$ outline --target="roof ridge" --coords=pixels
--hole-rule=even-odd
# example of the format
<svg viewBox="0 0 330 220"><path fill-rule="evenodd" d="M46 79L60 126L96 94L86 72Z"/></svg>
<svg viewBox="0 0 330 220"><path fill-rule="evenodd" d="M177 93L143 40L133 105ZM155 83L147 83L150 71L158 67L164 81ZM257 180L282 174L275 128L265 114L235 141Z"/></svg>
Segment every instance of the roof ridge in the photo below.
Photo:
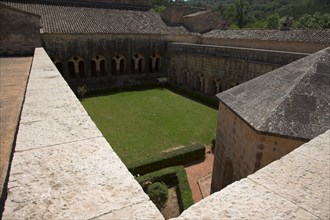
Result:
<svg viewBox="0 0 330 220"><path fill-rule="evenodd" d="M280 98L280 103L274 108L270 112L265 118L259 127L259 129L265 129L272 130L271 126L272 126L270 122L274 120L273 118L278 111L277 110L281 109L282 106L283 108L284 103L287 99L287 98L291 96L293 92L295 92L297 87L301 85L301 81L302 81L313 74L316 73L317 69L318 61L322 60L321 59L320 56L322 56L323 52L319 51L312 55L312 59L311 56L309 56L305 57L294 62L288 65L287 64L288 67L292 65L297 66L297 64L301 63L297 69L296 70L296 71L303 70L301 75L294 80L296 82L292 84L292 85L289 90L285 95ZM277 78L284 79L276 76L273 78ZM301 123L296 121L295 123ZM307 70L306 68L307 65Z"/></svg>

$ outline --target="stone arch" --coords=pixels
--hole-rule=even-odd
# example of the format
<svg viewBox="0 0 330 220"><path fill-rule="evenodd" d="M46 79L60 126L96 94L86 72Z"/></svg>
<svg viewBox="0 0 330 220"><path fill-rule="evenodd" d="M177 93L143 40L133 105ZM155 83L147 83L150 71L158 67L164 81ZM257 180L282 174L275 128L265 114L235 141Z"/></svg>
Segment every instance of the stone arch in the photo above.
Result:
<svg viewBox="0 0 330 220"><path fill-rule="evenodd" d="M142 73L144 70L144 64L145 66L144 57L140 54L135 54L132 58L131 65L131 69L132 73Z"/></svg>
<svg viewBox="0 0 330 220"><path fill-rule="evenodd" d="M68 73L70 78L75 78L76 77L75 70L75 65L73 61L69 61L68 64Z"/></svg>
<svg viewBox="0 0 330 220"><path fill-rule="evenodd" d="M222 91L221 86L221 80L219 78L215 78L213 79L216 85L216 93L214 94L217 94L221 92Z"/></svg>
<svg viewBox="0 0 330 220"><path fill-rule="evenodd" d="M95 60L91 60L91 75L92 77L96 77L97 76L97 72L96 61Z"/></svg>
<svg viewBox="0 0 330 220"><path fill-rule="evenodd" d="M174 63L172 63L169 70L168 75L170 81L176 84L178 83L177 70L177 65Z"/></svg>
<svg viewBox="0 0 330 220"><path fill-rule="evenodd" d="M204 92L205 86L205 80L204 82L205 77L203 73L201 73L198 75L200 82L200 91L203 92Z"/></svg>
<svg viewBox="0 0 330 220"><path fill-rule="evenodd" d="M69 76L72 78L77 76L81 77L85 77L86 73L85 68L85 62L83 58L79 56L73 56L75 57L71 57L68 61Z"/></svg>
<svg viewBox="0 0 330 220"><path fill-rule="evenodd" d="M228 158L226 158L224 169L223 175L222 184L221 188L225 188L225 187L233 182L233 166L232 161Z"/></svg>
<svg viewBox="0 0 330 220"><path fill-rule="evenodd" d="M199 91L201 91L201 85L200 78L199 74L194 74L193 77L193 89Z"/></svg>
<svg viewBox="0 0 330 220"><path fill-rule="evenodd" d="M100 75L102 76L106 75L106 65L105 60L101 60L100 63Z"/></svg>
<svg viewBox="0 0 330 220"><path fill-rule="evenodd" d="M104 76L106 71L105 66L106 66L105 59L104 57L100 55L95 55L91 60L91 75L95 77L95 76L100 75Z"/></svg>
<svg viewBox="0 0 330 220"><path fill-rule="evenodd" d="M207 95L214 96L216 93L216 83L214 79L212 78L214 77L210 77L206 79L206 91L205 91Z"/></svg>
<svg viewBox="0 0 330 220"><path fill-rule="evenodd" d="M112 74L125 74L126 72L126 58L122 55L117 55L113 57L111 62L112 70Z"/></svg>
<svg viewBox="0 0 330 220"><path fill-rule="evenodd" d="M188 76L187 78L188 71L186 70L184 71L178 74L180 74L180 84L186 86L187 84Z"/></svg>
<svg viewBox="0 0 330 220"><path fill-rule="evenodd" d="M85 62L82 60L78 62L78 71L79 77L85 77L86 76L85 73L86 75L85 70Z"/></svg>
<svg viewBox="0 0 330 220"><path fill-rule="evenodd" d="M63 75L63 65L62 61L58 58L51 58L51 59L59 72Z"/></svg>
<svg viewBox="0 0 330 220"><path fill-rule="evenodd" d="M150 56L149 61L149 71L152 72L160 72L161 62L161 56L158 54L152 54L154 55Z"/></svg>

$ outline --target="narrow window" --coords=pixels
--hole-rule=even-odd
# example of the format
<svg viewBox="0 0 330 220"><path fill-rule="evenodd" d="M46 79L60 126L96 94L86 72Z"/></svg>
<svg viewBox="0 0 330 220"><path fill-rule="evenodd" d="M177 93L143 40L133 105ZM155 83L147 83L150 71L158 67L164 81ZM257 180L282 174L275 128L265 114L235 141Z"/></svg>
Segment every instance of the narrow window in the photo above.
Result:
<svg viewBox="0 0 330 220"><path fill-rule="evenodd" d="M125 60L122 58L120 61L120 73L124 74L125 72Z"/></svg>
<svg viewBox="0 0 330 220"><path fill-rule="evenodd" d="M155 67L155 71L158 72L160 71L160 58L156 58Z"/></svg>
<svg viewBox="0 0 330 220"><path fill-rule="evenodd" d="M85 77L85 68L84 61L80 61L78 64L78 68L79 72L78 70L79 76L80 77Z"/></svg>
<svg viewBox="0 0 330 220"><path fill-rule="evenodd" d="M55 65L58 70L62 75L63 73L63 67L61 62L57 62Z"/></svg>
<svg viewBox="0 0 330 220"><path fill-rule="evenodd" d="M111 64L111 73L115 75L116 73L117 75L117 70L116 66L117 68L117 63L115 59L112 59Z"/></svg>
<svg viewBox="0 0 330 220"><path fill-rule="evenodd" d="M91 75L92 77L96 77L97 75L96 63L93 59L91 62Z"/></svg>
<svg viewBox="0 0 330 220"><path fill-rule="evenodd" d="M132 58L131 63L131 72L134 73L135 73L135 59Z"/></svg>
<svg viewBox="0 0 330 220"><path fill-rule="evenodd" d="M71 61L69 62L68 63L69 77L71 78L75 78L75 71L74 62Z"/></svg>
<svg viewBox="0 0 330 220"><path fill-rule="evenodd" d="M142 73L143 69L143 60L141 57L138 61L138 72Z"/></svg>
<svg viewBox="0 0 330 220"><path fill-rule="evenodd" d="M105 60L102 60L100 63L100 74L103 76L105 76Z"/></svg>

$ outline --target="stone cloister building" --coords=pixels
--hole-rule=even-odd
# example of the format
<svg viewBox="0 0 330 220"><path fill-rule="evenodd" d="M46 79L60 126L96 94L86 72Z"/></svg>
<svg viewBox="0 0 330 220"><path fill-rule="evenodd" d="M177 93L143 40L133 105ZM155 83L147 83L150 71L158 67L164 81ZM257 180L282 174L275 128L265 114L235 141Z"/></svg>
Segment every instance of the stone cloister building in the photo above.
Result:
<svg viewBox="0 0 330 220"><path fill-rule="evenodd" d="M329 30L260 31L252 30L212 30L202 34L188 28L189 24L183 22L185 16L201 11L208 12L202 17L204 13L198 14L196 19L217 25L208 28L221 28L223 23L219 17L210 15L210 11L206 11L201 8L192 8L173 5L163 15L164 20L145 2L122 1L118 2L97 0L93 1L56 1L58 2L39 0L30 1L18 0L0 2L5 5L40 17L40 31L42 44L63 76L74 89L79 86L86 85L90 90L140 84L157 81L157 78L168 77L170 82L212 96L220 92L277 68L323 48L329 45ZM18 51L7 51L9 55ZM4 15L4 19L11 19ZM16 40L12 38L7 42Z"/></svg>
<svg viewBox="0 0 330 220"><path fill-rule="evenodd" d="M329 86L329 49L323 49L330 46L330 30L226 30L222 22L215 21L220 18L207 11L200 13L194 9L172 9L162 16L180 20L174 24L164 20L150 6L149 1L122 0L118 1L104 0L85 0L81 1L65 0L56 1L44 0L0 0L1 43L0 54L4 56L33 55L35 47L44 47L37 50L33 73L36 89L42 90L45 85L37 84L46 78L50 86L58 85L66 91L56 91L61 95L71 93L49 63L47 55L73 91L84 85L90 90L105 89L156 82L160 78L167 77L169 83L211 96L219 95L219 113L212 184L212 192L218 191L234 181L244 178L292 151L313 138L329 129ZM208 27L207 32L192 24L196 19L201 20L200 24L213 21L216 26ZM55 214L49 213L49 217L75 217L68 211L59 212L57 209ZM33 129L41 130L27 119L27 123L22 126L28 134ZM138 210L143 209L139 202L127 204L120 199L126 209L134 207ZM22 146L21 154L33 152L33 146ZM34 205L27 203L22 213L36 214L29 209ZM148 208L152 209L153 205L149 203L147 198L136 196L138 202L141 197L147 203ZM17 205L14 198L8 204L9 210ZM142 195L139 187L134 185L135 195ZM102 140L96 140L100 145L110 147ZM79 110L80 103L70 96ZM114 161L119 160L106 148ZM95 134L99 135L99 131L92 126ZM47 155L51 156L50 148L47 148ZM23 163L25 159L22 155L22 160L14 163ZM95 217L94 213L88 213L88 217ZM216 193L212 198L218 201L218 197ZM111 173L103 167L102 172ZM93 123L84 118L83 122ZM131 183L132 176L126 179ZM95 143L89 143L96 149ZM76 160L80 160L76 151ZM125 170L122 164L119 170ZM120 188L121 193L128 193ZM214 208L211 213L218 212ZM12 214L7 212L6 218ZM57 101L63 97L56 97Z"/></svg>

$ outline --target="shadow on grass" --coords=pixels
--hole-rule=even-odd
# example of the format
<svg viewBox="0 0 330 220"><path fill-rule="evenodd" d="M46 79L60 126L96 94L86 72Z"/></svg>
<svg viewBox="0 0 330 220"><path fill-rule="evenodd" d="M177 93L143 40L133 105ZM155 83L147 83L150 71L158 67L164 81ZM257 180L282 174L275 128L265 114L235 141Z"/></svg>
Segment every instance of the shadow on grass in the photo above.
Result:
<svg viewBox="0 0 330 220"><path fill-rule="evenodd" d="M188 88L182 87L175 85L170 84L167 82L159 82L157 83L151 83L136 85L127 86L119 87L115 87L103 89L96 89L85 92L87 93L82 97L80 97L79 94L76 94L80 100L87 98L90 98L100 96L106 96L114 94L116 94L124 92L129 92L144 91L153 89L157 89L161 90L166 89L170 90L172 92L185 97L191 100L207 106L217 110L218 108L218 101L216 97L214 95L213 97L203 94L204 93L194 91Z"/></svg>

